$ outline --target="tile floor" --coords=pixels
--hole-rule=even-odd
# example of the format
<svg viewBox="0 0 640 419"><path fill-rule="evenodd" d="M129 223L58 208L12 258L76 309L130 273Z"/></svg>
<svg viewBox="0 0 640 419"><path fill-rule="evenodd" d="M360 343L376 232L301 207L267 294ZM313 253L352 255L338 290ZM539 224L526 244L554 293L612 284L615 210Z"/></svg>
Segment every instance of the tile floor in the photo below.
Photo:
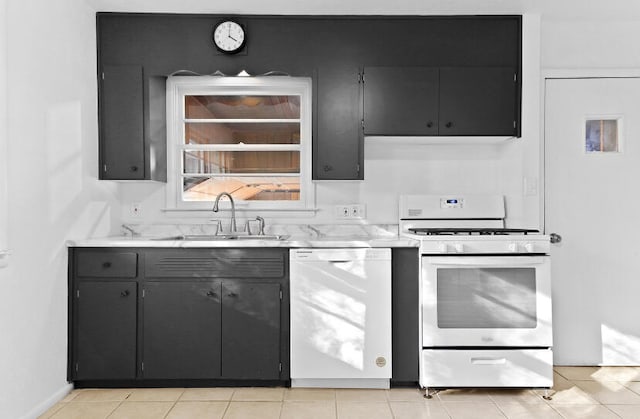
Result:
<svg viewBox="0 0 640 419"><path fill-rule="evenodd" d="M511 418L515 419L536 418L599 418L640 418L640 367L556 367L552 401L546 401L541 397L542 391L526 390L449 390L441 392L431 400L424 399L419 389L361 390L262 388L193 388L131 389L89 389L75 390L39 418L48 419L157 419L197 419L201 418L234 419L410 419L434 418L473 419Z"/></svg>

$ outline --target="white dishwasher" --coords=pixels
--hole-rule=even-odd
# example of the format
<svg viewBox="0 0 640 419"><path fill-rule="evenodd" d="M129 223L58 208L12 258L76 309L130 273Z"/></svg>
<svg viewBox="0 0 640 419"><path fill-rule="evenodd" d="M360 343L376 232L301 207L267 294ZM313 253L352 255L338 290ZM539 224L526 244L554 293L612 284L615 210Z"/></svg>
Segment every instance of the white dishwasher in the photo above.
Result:
<svg viewBox="0 0 640 419"><path fill-rule="evenodd" d="M357 248L317 249L290 249L291 353L291 387L370 388L389 388L391 372L391 250L387 248Z"/></svg>

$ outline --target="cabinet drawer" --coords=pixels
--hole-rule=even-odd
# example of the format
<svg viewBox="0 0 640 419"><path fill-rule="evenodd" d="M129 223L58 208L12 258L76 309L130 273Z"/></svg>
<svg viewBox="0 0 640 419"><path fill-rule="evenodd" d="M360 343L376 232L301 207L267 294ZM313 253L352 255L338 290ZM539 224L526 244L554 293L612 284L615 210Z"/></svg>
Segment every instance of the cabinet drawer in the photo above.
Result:
<svg viewBox="0 0 640 419"><path fill-rule="evenodd" d="M137 253L133 252L118 252L81 250L76 252L76 275L79 277L104 277L135 278L137 275Z"/></svg>
<svg viewBox="0 0 640 419"><path fill-rule="evenodd" d="M422 359L421 386L437 388L457 387L553 387L552 349L473 350L439 349L424 349L422 353Z"/></svg>
<svg viewBox="0 0 640 419"><path fill-rule="evenodd" d="M145 277L150 278L282 278L285 274L285 249L237 249L172 249L147 251L145 258Z"/></svg>

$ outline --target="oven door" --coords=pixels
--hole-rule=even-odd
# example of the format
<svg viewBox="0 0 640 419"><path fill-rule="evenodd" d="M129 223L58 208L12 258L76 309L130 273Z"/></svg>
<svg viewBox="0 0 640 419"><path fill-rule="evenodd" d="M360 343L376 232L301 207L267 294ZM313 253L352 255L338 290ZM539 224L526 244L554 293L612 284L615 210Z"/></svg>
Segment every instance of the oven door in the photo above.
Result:
<svg viewBox="0 0 640 419"><path fill-rule="evenodd" d="M422 287L421 291L422 311L422 342L424 347L550 347L552 343L551 308L550 256L465 256L435 257L423 256L422 261Z"/></svg>

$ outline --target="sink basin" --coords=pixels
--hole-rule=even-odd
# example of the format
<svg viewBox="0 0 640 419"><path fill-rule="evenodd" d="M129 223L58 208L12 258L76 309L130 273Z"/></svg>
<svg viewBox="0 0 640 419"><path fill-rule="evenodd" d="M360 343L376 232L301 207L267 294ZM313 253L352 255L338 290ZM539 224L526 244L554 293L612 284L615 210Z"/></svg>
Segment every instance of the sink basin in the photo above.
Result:
<svg viewBox="0 0 640 419"><path fill-rule="evenodd" d="M180 235L164 237L154 238L151 240L166 241L213 241L236 240L284 240L288 238L288 235L254 235L232 234L222 234L220 235Z"/></svg>

